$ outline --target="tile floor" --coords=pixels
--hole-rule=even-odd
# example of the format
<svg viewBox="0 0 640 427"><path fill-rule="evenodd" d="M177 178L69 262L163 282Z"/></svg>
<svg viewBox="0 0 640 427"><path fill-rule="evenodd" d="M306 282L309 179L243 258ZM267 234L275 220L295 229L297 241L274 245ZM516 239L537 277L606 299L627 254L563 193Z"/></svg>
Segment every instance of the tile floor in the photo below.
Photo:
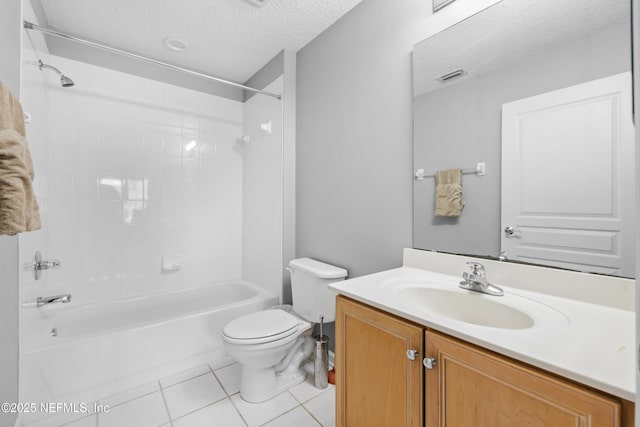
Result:
<svg viewBox="0 0 640 427"><path fill-rule="evenodd" d="M240 366L235 363L214 370L205 365L102 399L96 404L109 406L108 413L97 412L81 418L74 418L70 415L45 420L28 426L39 427L61 426L70 427L255 427L335 427L335 389L333 385L324 390L315 388L311 378L264 403L252 404L243 401L239 396Z"/></svg>

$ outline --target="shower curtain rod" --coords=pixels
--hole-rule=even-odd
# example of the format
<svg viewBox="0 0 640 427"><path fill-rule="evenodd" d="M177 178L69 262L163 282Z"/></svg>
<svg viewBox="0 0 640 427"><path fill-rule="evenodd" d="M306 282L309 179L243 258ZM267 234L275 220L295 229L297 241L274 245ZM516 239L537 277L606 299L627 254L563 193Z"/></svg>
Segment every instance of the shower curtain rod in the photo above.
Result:
<svg viewBox="0 0 640 427"><path fill-rule="evenodd" d="M84 44L122 55L132 57L139 60L155 64L173 70L182 72L228 85L237 87L249 91L273 97L281 100L283 96L273 93L257 89L238 83L209 75L167 63L150 58L131 52L123 50L79 37L56 29L40 26L27 21L23 21L24 29L36 30L50 35Z"/></svg>

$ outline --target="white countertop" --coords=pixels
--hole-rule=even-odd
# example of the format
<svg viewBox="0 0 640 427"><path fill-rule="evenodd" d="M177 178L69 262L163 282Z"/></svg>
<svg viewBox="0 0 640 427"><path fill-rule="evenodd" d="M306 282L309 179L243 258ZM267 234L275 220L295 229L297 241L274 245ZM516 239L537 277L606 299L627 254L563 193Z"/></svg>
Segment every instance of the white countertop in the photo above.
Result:
<svg viewBox="0 0 640 427"><path fill-rule="evenodd" d="M404 301L389 290L388 281L436 280L440 283L450 283L453 290L462 277L404 266L399 268L331 284L330 288L341 294L412 321L568 378L627 400L635 401L635 362L634 358L635 328L635 313L630 310L511 287L503 283L494 283L504 289L505 297L496 297L477 294L484 298L495 298L497 302L509 305L509 297L516 300L532 300L545 306L537 318L534 314L535 325L527 329L505 329L475 325L432 314L426 309Z"/></svg>

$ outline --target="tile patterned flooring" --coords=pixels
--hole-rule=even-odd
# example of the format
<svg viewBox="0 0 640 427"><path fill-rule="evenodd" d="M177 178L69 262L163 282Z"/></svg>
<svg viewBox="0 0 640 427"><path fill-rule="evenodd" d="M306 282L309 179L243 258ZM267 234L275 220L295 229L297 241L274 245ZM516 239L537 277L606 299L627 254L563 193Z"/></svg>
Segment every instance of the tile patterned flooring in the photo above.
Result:
<svg viewBox="0 0 640 427"><path fill-rule="evenodd" d="M311 378L266 402L257 404L250 404L241 399L239 394L240 376L240 366L235 363L214 370L209 366L203 365L169 377L106 398L96 403L109 406L109 411L105 413L98 412L81 418L57 417L30 424L29 427L201 427L335 427L335 389L333 385L324 390L316 389Z"/></svg>

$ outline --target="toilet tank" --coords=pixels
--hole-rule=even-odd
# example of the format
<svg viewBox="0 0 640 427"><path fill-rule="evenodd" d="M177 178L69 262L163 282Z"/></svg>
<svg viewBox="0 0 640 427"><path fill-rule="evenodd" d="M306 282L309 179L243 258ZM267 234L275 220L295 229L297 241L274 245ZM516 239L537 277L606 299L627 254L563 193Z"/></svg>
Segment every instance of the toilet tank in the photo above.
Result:
<svg viewBox="0 0 640 427"><path fill-rule="evenodd" d="M335 301L336 293L328 288L328 284L344 280L348 274L345 269L308 258L300 258L289 261L289 270L291 274L292 301L294 312L306 320L311 322L320 323L320 315L324 315L324 322L335 322Z"/></svg>

